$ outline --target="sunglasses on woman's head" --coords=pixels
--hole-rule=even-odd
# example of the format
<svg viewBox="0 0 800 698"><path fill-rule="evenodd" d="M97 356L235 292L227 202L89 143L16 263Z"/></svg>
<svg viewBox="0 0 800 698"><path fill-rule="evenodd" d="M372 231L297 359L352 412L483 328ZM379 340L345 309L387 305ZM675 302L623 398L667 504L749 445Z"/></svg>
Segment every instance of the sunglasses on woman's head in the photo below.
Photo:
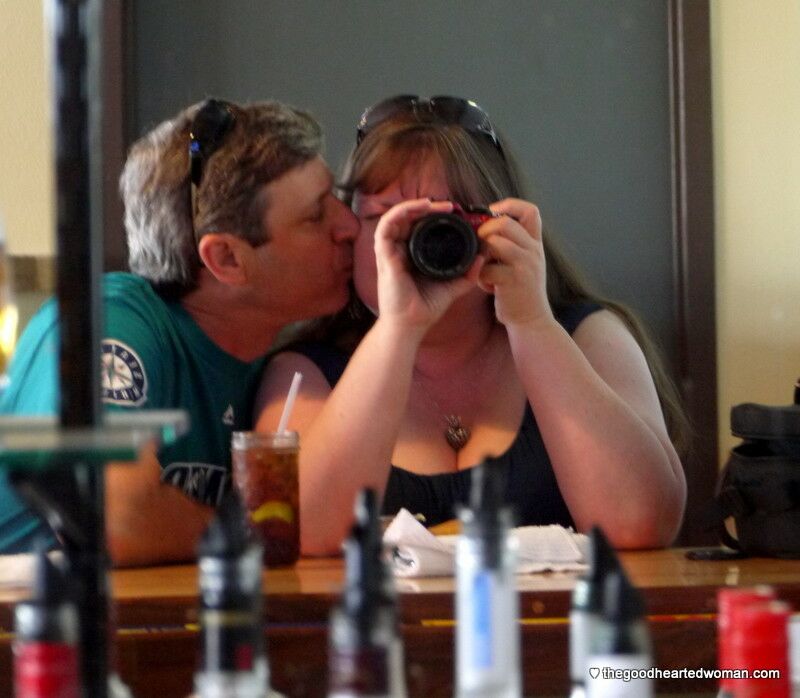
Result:
<svg viewBox="0 0 800 698"><path fill-rule="evenodd" d="M457 125L472 134L482 135L490 140L501 156L505 157L499 140L486 112L475 101L449 96L436 96L425 100L415 95L400 95L380 102L366 109L359 120L357 132L357 144L361 143L366 135L383 122L400 114L411 114L418 118L425 117L432 118L442 123Z"/></svg>

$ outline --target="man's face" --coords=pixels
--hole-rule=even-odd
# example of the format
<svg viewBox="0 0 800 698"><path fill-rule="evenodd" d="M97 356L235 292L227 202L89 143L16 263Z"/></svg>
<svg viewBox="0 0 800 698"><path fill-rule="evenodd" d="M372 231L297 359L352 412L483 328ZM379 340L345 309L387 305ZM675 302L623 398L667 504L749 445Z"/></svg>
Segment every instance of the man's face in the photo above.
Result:
<svg viewBox="0 0 800 698"><path fill-rule="evenodd" d="M272 311L282 314L287 322L330 314L342 308L348 300L348 287L352 272L353 241L358 232L358 221L349 208L335 197L332 191L333 177L321 158L317 157L292 169L266 186L267 204L264 222L269 237L268 242L255 249L257 268L255 276L258 291Z"/></svg>

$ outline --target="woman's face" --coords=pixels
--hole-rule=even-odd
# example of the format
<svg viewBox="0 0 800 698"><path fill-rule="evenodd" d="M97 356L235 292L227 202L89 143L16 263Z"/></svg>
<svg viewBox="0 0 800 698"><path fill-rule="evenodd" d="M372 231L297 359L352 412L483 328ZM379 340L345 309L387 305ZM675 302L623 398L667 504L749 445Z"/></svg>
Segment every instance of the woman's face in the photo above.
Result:
<svg viewBox="0 0 800 698"><path fill-rule="evenodd" d="M421 161L413 159L395 180L378 192L366 194L358 190L353 194L352 207L360 222L360 231L355 241L354 250L354 266L353 275L356 291L360 299L377 315L378 304L377 293L377 273L374 249L374 233L380 217L394 205L408 199L427 198L435 200L451 200L452 196L446 180L443 164L437 156L431 155Z"/></svg>

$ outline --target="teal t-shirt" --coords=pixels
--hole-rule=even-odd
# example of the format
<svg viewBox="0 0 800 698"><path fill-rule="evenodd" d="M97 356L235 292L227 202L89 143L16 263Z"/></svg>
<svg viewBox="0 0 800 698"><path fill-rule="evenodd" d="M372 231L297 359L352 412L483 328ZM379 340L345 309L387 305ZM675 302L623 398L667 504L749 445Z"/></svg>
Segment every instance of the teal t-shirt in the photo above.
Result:
<svg viewBox="0 0 800 698"><path fill-rule="evenodd" d="M159 451L163 480L182 489L187 495L203 503L216 505L230 486L230 442L232 431L252 428L252 402L266 358L244 363L218 347L200 328L178 302L165 302L144 279L128 273L105 274L102 285L105 321L101 351L102 401L109 408L119 410L160 409L185 409L189 414L191 422L189 434ZM22 335L9 369L9 382L0 400L0 413L23 415L55 414L57 407L58 320L56 299L50 300L35 314ZM28 551L35 537L50 535L48 527L18 500L4 473L0 473L0 552Z"/></svg>

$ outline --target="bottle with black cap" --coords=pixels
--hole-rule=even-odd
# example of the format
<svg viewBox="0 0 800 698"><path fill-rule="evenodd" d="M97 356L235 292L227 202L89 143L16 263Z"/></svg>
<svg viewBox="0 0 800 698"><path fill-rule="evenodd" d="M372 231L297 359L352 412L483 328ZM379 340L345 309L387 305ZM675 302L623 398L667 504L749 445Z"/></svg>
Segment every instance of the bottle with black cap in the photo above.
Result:
<svg viewBox="0 0 800 698"><path fill-rule="evenodd" d="M515 581L517 559L515 538L509 533L512 523L512 511L505 503L506 478L503 464L487 458L473 469L469 505L458 512L463 526L456 547L456 694L457 698L517 698L521 695L519 605Z"/></svg>
<svg viewBox="0 0 800 698"><path fill-rule="evenodd" d="M215 518L204 533L198 548L201 640L200 665L195 675L195 693L200 698L263 698L269 695L269 671L264 649L264 634L262 612L262 545L250 532L240 498L232 491L222 503Z"/></svg>
<svg viewBox="0 0 800 698"><path fill-rule="evenodd" d="M31 598L16 605L14 614L15 626L15 639L13 643L14 677L15 697L20 698L78 698L81 692L78 655L79 625L77 609L69 590L66 576L48 557L44 546L40 546L35 553L33 594Z"/></svg>
<svg viewBox="0 0 800 698"><path fill-rule="evenodd" d="M344 544L346 576L345 587L340 604L331 613L329 641L329 698L405 698L406 692L403 664L402 642L398 634L393 580L382 557L382 540L377 499L374 490L366 489L360 492L355 505L355 519L350 535Z"/></svg>
<svg viewBox="0 0 800 698"><path fill-rule="evenodd" d="M585 679L587 698L653 698L653 678L648 676L648 671L653 667L651 641L646 621L644 602L642 597L620 568L606 575L603 586L603 610L601 618L592 635Z"/></svg>
<svg viewBox="0 0 800 698"><path fill-rule="evenodd" d="M588 557L589 567L587 574L577 579L573 592L570 612L569 649L569 660L571 687L570 698L583 698L586 694L584 685L588 657L593 635L602 617L603 609L604 579L613 571L620 569L619 561L612 547L599 527L594 526L589 533Z"/></svg>

